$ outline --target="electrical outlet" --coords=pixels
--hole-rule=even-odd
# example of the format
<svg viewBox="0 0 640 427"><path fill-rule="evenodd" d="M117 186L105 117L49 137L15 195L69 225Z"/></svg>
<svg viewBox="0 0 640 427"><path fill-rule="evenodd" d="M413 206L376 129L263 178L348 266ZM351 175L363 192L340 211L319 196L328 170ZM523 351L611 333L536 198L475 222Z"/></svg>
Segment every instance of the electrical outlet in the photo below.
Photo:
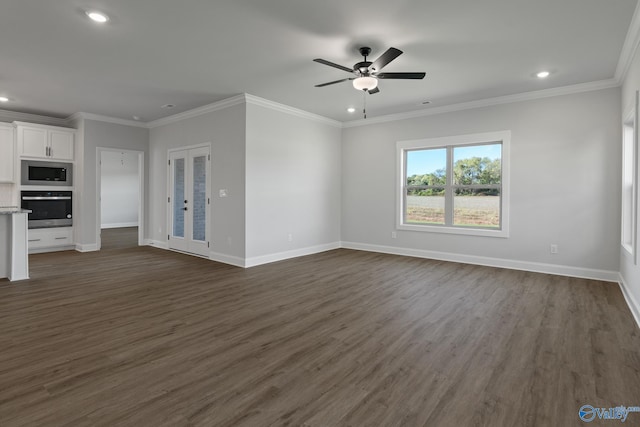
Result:
<svg viewBox="0 0 640 427"><path fill-rule="evenodd" d="M288 241L291 242L293 241L293 236L290 232L288 235Z"/></svg>
<svg viewBox="0 0 640 427"><path fill-rule="evenodd" d="M553 254L557 254L558 252L558 245L556 244L551 244L550 247L550 253Z"/></svg>
<svg viewBox="0 0 640 427"><path fill-rule="evenodd" d="M220 189L219 192L219 196L220 198L227 197L228 193L228 190L226 189Z"/></svg>
<svg viewBox="0 0 640 427"><path fill-rule="evenodd" d="M391 238L396 239L397 237L397 233L394 231L392 231L391 234Z"/></svg>

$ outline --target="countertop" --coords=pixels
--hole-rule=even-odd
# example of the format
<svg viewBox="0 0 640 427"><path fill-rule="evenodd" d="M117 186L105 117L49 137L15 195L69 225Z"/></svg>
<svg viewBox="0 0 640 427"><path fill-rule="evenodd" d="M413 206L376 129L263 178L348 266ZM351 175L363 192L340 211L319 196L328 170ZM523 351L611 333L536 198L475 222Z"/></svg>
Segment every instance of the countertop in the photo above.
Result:
<svg viewBox="0 0 640 427"><path fill-rule="evenodd" d="M0 215L10 215L20 213L30 213L33 211L25 209L22 209L16 206L0 206Z"/></svg>

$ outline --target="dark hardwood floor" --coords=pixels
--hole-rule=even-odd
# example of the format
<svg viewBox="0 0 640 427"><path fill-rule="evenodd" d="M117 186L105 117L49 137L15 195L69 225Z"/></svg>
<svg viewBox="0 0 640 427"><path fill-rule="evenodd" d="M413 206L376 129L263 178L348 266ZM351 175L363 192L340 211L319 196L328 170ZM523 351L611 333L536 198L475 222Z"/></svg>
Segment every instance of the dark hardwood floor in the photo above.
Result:
<svg viewBox="0 0 640 427"><path fill-rule="evenodd" d="M138 227L124 227L120 228L113 228L101 229L101 250L119 249L132 248L138 246Z"/></svg>
<svg viewBox="0 0 640 427"><path fill-rule="evenodd" d="M245 270L194 257L148 247L134 247L89 253L63 252L30 256L32 279L18 283L0 282L0 426L583 426L577 412L584 403L599 407L640 406L640 334L616 284L595 281L347 250L337 250ZM625 425L640 425L640 414L631 413Z"/></svg>

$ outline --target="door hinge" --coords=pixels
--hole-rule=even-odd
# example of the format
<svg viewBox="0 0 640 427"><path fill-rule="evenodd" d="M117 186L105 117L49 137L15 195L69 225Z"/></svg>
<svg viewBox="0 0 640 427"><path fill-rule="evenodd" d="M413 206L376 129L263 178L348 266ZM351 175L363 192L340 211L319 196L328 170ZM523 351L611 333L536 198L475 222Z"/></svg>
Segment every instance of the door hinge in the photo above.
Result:
<svg viewBox="0 0 640 427"><path fill-rule="evenodd" d="M168 203L170 203L170 197L168 197Z"/></svg>
<svg viewBox="0 0 640 427"><path fill-rule="evenodd" d="M168 160L168 164L170 167L170 160Z"/></svg>
<svg viewBox="0 0 640 427"><path fill-rule="evenodd" d="M167 235L167 240L170 240L170 235Z"/></svg>
<svg viewBox="0 0 640 427"><path fill-rule="evenodd" d="M208 156L208 160L210 161L210 153Z"/></svg>
<svg viewBox="0 0 640 427"><path fill-rule="evenodd" d="M207 242L207 245L209 249L210 247L210 242Z"/></svg>
<svg viewBox="0 0 640 427"><path fill-rule="evenodd" d="M207 204L210 204L210 198L207 199Z"/></svg>

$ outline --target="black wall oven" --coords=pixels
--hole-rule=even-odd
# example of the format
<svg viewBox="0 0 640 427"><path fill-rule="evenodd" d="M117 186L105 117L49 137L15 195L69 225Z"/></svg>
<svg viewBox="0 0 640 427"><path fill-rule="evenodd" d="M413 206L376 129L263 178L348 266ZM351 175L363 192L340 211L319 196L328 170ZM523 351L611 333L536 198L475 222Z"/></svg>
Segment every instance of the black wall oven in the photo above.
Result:
<svg viewBox="0 0 640 427"><path fill-rule="evenodd" d="M21 191L21 207L32 211L28 216L28 229L39 228L64 227L72 226L72 191Z"/></svg>

